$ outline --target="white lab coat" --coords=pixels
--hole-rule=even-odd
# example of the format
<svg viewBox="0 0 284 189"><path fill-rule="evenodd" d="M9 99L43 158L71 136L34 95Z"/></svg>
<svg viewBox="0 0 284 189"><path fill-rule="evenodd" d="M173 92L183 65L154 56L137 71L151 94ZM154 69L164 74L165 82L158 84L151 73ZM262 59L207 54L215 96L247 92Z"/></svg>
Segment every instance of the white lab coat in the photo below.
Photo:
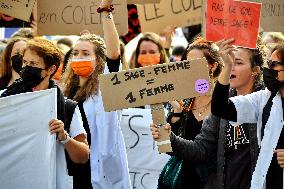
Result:
<svg viewBox="0 0 284 189"><path fill-rule="evenodd" d="M278 140L280 136L283 125L283 113L281 97L279 91L273 99L273 104L271 108L270 116L265 126L264 135L262 141L261 140L262 115L263 109L267 102L271 94L269 90L265 89L265 90L258 91L245 96L238 96L230 98L234 104L236 108L237 112L237 121L239 124L246 123L257 123L257 132L258 142L261 147L254 173L253 174L251 182L251 189L265 189L265 181L267 172L271 161L273 156L273 150L276 148Z"/></svg>
<svg viewBox="0 0 284 189"><path fill-rule="evenodd" d="M98 189L130 189L131 187L127 158L125 146L123 137L122 132L120 126L120 115L119 111L105 112L101 95L94 95L89 98L83 103L84 110L89 124L91 135L90 157L91 169L91 180L93 188Z"/></svg>

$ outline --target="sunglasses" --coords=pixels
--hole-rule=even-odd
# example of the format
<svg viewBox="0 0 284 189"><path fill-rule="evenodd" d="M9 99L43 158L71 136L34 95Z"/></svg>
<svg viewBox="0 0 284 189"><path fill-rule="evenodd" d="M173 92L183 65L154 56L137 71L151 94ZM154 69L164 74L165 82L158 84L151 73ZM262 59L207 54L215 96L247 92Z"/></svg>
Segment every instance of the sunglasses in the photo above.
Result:
<svg viewBox="0 0 284 189"><path fill-rule="evenodd" d="M284 67L284 62L275 61L271 60L268 60L267 63L268 66L271 67L277 65L283 65Z"/></svg>

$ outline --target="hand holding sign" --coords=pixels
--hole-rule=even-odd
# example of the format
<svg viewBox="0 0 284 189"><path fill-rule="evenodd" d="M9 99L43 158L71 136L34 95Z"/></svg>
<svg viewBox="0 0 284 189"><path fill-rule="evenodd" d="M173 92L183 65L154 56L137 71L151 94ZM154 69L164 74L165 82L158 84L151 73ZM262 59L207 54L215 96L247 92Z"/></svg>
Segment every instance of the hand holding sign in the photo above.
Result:
<svg viewBox="0 0 284 189"><path fill-rule="evenodd" d="M159 128L156 124L152 123L150 126L150 127L152 134L153 139L156 140L160 139L161 135L161 130L164 130L167 134L168 132L168 136L171 132L171 127L167 122L167 124L160 127Z"/></svg>
<svg viewBox="0 0 284 189"><path fill-rule="evenodd" d="M113 0L102 0L99 7L102 8L109 8L112 4Z"/></svg>
<svg viewBox="0 0 284 189"><path fill-rule="evenodd" d="M234 61L235 58L234 57L233 50L236 48L231 45L231 44L234 40L235 39L230 39L226 40L222 39L224 40L221 40L217 42L216 41L216 45L219 47L219 51L218 51L223 60L225 65L229 64L232 65Z"/></svg>

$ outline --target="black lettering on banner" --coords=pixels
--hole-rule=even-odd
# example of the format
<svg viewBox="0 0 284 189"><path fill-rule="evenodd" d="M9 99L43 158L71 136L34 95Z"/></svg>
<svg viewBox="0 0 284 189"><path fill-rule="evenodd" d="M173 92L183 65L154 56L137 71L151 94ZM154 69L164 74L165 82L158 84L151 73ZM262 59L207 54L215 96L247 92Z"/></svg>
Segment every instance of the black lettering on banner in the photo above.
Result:
<svg viewBox="0 0 284 189"><path fill-rule="evenodd" d="M184 62L177 62L176 64L177 70L185 69L184 68Z"/></svg>
<svg viewBox="0 0 284 189"><path fill-rule="evenodd" d="M174 64L169 64L168 66L169 72L174 71L176 71L176 68Z"/></svg>
<svg viewBox="0 0 284 189"><path fill-rule="evenodd" d="M184 69L190 69L190 62L184 62Z"/></svg>
<svg viewBox="0 0 284 189"><path fill-rule="evenodd" d="M73 15L73 20L75 24L81 24L83 20L83 10L81 6L77 6L74 8ZM79 21L75 19L79 18ZM78 13L78 14L75 13L79 12ZM75 11L78 10L80 11Z"/></svg>
<svg viewBox="0 0 284 189"><path fill-rule="evenodd" d="M229 6L229 13L236 13L236 6Z"/></svg>
<svg viewBox="0 0 284 189"><path fill-rule="evenodd" d="M145 20L148 21L154 20L165 16L162 14L158 14L158 12L159 8L157 7L155 3L154 3L150 5L147 5L148 8L151 7L151 10L146 8L146 5L143 5L144 14L145 16ZM154 11L154 15L151 16L153 17L149 17L147 16L150 11L151 13L152 7Z"/></svg>
<svg viewBox="0 0 284 189"><path fill-rule="evenodd" d="M265 17L269 16L273 16L277 17L284 16L284 4L272 3L262 3L262 16Z"/></svg>
<svg viewBox="0 0 284 189"><path fill-rule="evenodd" d="M172 11L174 14L178 14L182 12L182 10L181 9L177 10L174 9L174 2L178 1L176 0L171 0L171 7Z"/></svg>
<svg viewBox="0 0 284 189"><path fill-rule="evenodd" d="M158 87L152 88L144 88L139 91L140 97L142 100L144 97L145 96L149 96L147 97L158 95L156 94L166 93L174 90L174 85L172 84L165 84Z"/></svg>
<svg viewBox="0 0 284 189"><path fill-rule="evenodd" d="M140 182L141 186L145 189L148 189L147 186L144 185L144 180L147 175L150 175L150 173L146 172L147 173L143 173L136 171L129 171L129 174L132 175L133 175L132 184L132 189L138 188L137 187L136 183L140 180ZM142 175L140 179L138 176L140 175Z"/></svg>
<svg viewBox="0 0 284 189"><path fill-rule="evenodd" d="M224 4L214 3L212 5L212 9L213 11L217 11L221 12L224 11Z"/></svg>
<svg viewBox="0 0 284 189"><path fill-rule="evenodd" d="M141 177L141 185L144 189L148 189L147 188L143 183L144 178L146 175L150 175L150 173L146 173L142 175L144 176Z"/></svg>
<svg viewBox="0 0 284 189"><path fill-rule="evenodd" d="M113 85L116 85L121 83L122 82L118 80L118 77L116 73L111 80L113 82L114 81Z"/></svg>
<svg viewBox="0 0 284 189"><path fill-rule="evenodd" d="M125 78L126 77L125 81L126 81L139 78L140 77L145 77L145 75L144 70L139 70L141 71L132 71L124 73Z"/></svg>
<svg viewBox="0 0 284 189"><path fill-rule="evenodd" d="M46 13L48 14L44 13L41 13L40 15L39 22L45 24L48 20L49 18L49 23L54 23L52 22L57 23L57 15L54 13Z"/></svg>
<svg viewBox="0 0 284 189"><path fill-rule="evenodd" d="M201 4L196 6L195 2L196 4L196 0L193 0L193 10L194 10L198 9L202 7L202 3L201 5L202 2L201 2L199 3Z"/></svg>
<svg viewBox="0 0 284 189"><path fill-rule="evenodd" d="M151 89L147 89L146 92L147 92L147 96L153 96L154 94L152 90Z"/></svg>
<svg viewBox="0 0 284 189"><path fill-rule="evenodd" d="M226 27L228 24L228 20L226 19L220 18L216 18L210 17L211 19L209 20L211 20L210 24L215 25L221 25Z"/></svg>
<svg viewBox="0 0 284 189"><path fill-rule="evenodd" d="M154 83L154 79L150 79L146 81L146 84L149 85Z"/></svg>
<svg viewBox="0 0 284 189"><path fill-rule="evenodd" d="M1 8L6 9L11 9L14 8L10 5L8 5L3 2L1 2Z"/></svg>
<svg viewBox="0 0 284 189"><path fill-rule="evenodd" d="M128 148L132 149L136 147L139 142L140 138L139 139L139 134L133 129L131 123L132 119L136 118L140 118L143 119L143 116L141 115L134 115L130 117L128 122L129 128L137 137L137 139L135 143L131 146Z"/></svg>
<svg viewBox="0 0 284 189"><path fill-rule="evenodd" d="M67 6L63 8L65 9L63 9L61 14L61 18L65 24L71 24L73 23L69 21L69 22L64 18L65 10L66 12L68 8L72 8L72 6L70 5Z"/></svg>
<svg viewBox="0 0 284 189"><path fill-rule="evenodd" d="M249 22L249 21L238 20L234 19L231 24L231 27L246 28L248 28Z"/></svg>
<svg viewBox="0 0 284 189"><path fill-rule="evenodd" d="M131 91L126 97L125 99L129 101L129 103L133 103L136 102L136 98L133 97L133 93Z"/></svg>
<svg viewBox="0 0 284 189"><path fill-rule="evenodd" d="M240 11L242 15L246 15L251 16L252 14L250 8L246 7L239 8L242 9Z"/></svg>
<svg viewBox="0 0 284 189"><path fill-rule="evenodd" d="M186 2L188 2L188 6L185 6L184 0L181 0L182 5L183 9L183 10L188 11L191 9L193 3L192 0L189 1L190 0L186 0Z"/></svg>
<svg viewBox="0 0 284 189"><path fill-rule="evenodd" d="M134 174L132 182L132 189L138 188L135 186L136 180L136 175L141 173L139 172L135 172L131 171L128 173L133 174Z"/></svg>
<svg viewBox="0 0 284 189"><path fill-rule="evenodd" d="M93 1L90 6L82 6L78 5L74 7L72 5L68 5L63 8L61 14L61 18L64 24L80 24L84 23L86 25L95 24L99 24L98 20L97 22L95 18L95 17L97 14L95 4ZM99 18L100 17L96 18L99 19Z"/></svg>
<svg viewBox="0 0 284 189"><path fill-rule="evenodd" d="M158 10L160 9L156 6L155 2L154 5L156 18L160 18L164 16L165 15L158 15Z"/></svg>
<svg viewBox="0 0 284 189"><path fill-rule="evenodd" d="M93 17L94 19L94 17L97 13L96 9L95 4L93 1L92 4L90 7L90 20L91 18L90 23L93 24L98 24L98 22L94 22Z"/></svg>
<svg viewBox="0 0 284 189"><path fill-rule="evenodd" d="M166 66L162 66L161 68L163 73L167 73L167 67Z"/></svg>

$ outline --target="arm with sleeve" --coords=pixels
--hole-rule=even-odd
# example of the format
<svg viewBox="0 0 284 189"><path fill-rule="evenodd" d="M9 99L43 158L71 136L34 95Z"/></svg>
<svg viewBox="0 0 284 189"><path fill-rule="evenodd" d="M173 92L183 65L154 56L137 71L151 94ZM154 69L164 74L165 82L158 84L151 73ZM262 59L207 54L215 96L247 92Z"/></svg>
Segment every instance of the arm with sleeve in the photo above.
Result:
<svg viewBox="0 0 284 189"><path fill-rule="evenodd" d="M210 154L217 150L218 142L218 129L220 121L220 119L214 115L210 115L207 119L204 120L200 134L197 135L194 140L187 140L177 136L172 133L171 133L170 137L173 154L187 161L200 162L207 160Z"/></svg>

